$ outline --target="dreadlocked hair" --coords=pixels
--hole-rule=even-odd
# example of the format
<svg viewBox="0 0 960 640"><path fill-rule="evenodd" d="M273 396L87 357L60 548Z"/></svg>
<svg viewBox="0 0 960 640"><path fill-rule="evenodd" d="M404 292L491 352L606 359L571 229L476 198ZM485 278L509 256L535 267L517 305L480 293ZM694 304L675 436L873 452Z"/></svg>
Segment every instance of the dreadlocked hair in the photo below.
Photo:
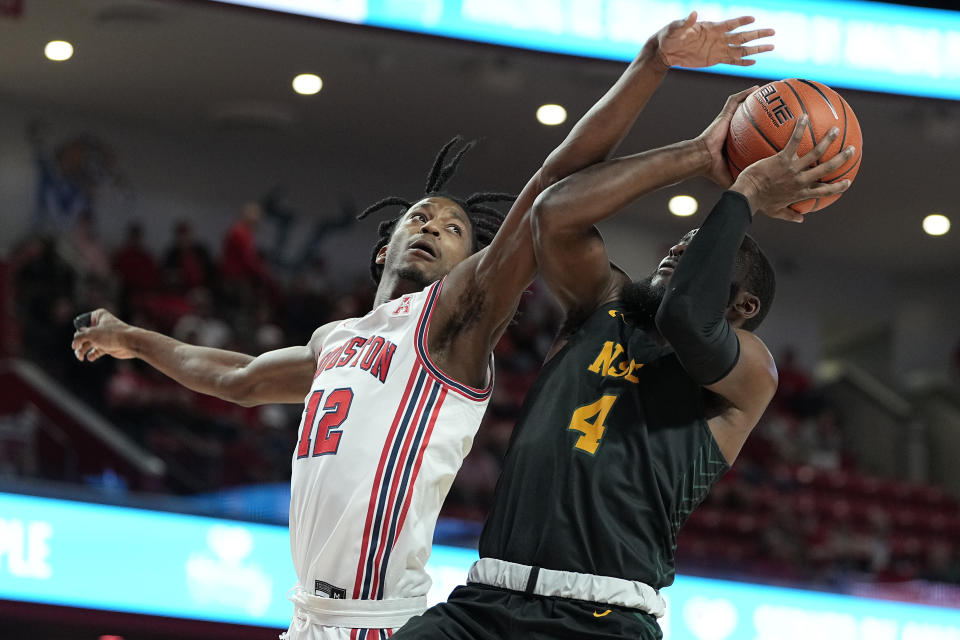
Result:
<svg viewBox="0 0 960 640"><path fill-rule="evenodd" d="M463 209L471 223L472 251L475 252L489 245L499 229L505 217L504 213L488 204L496 202L511 202L517 199L515 195L499 192L482 192L473 194L464 199L442 191L443 187L455 173L461 160L476 144L475 140L468 141L448 159L452 149L464 140L457 135L442 147L436 157L427 178L423 198L436 196L450 199ZM391 196L382 199L368 207L357 216L358 220L387 207L396 206L403 207L400 213L395 219L382 221L378 227L378 239L373 249L370 260L370 273L375 283L379 284L385 266L376 263L377 255L383 247L387 245L397 224L415 202L398 196Z"/></svg>

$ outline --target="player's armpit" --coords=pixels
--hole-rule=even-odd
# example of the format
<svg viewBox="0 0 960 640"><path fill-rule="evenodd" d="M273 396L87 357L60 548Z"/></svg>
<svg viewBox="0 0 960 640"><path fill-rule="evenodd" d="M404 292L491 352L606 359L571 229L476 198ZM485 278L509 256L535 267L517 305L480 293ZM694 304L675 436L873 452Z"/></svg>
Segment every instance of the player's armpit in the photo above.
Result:
<svg viewBox="0 0 960 640"><path fill-rule="evenodd" d="M757 424L776 391L778 380L775 364L769 351L760 339L749 331L737 329L736 333L740 343L740 356L737 363L726 376L706 388L724 398L730 405L718 415L707 420L712 433L728 463L732 465L750 432Z"/></svg>

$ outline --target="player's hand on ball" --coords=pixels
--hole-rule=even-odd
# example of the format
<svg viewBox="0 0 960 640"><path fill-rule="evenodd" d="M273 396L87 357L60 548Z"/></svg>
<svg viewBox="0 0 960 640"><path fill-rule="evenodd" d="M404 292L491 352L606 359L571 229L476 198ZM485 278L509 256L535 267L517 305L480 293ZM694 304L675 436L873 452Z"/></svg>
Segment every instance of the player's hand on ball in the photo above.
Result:
<svg viewBox="0 0 960 640"><path fill-rule="evenodd" d="M721 187L726 188L730 186L733 181L724 152L724 147L732 117L736 110L759 86L753 87L732 95L728 98L723 108L714 120L695 141L704 147L710 155L710 165L705 175Z"/></svg>
<svg viewBox="0 0 960 640"><path fill-rule="evenodd" d="M89 313L89 325L85 326L87 314L83 314L75 320L76 331L71 345L76 358L81 361L85 360L92 362L105 355L120 359L128 359L136 357L135 353L125 346L123 339L126 332L131 326L116 318L113 314L102 308Z"/></svg>
<svg viewBox="0 0 960 640"><path fill-rule="evenodd" d="M798 157L797 150L806 130L808 118L805 113L798 120L790 140L782 150L776 154L753 163L742 172L732 186L731 190L740 192L749 199L752 211L772 217L801 223L805 216L788 208L793 203L812 198L821 198L841 193L849 187L850 181L844 180L826 184L820 182L820 178L830 174L849 160L855 150L852 146L846 148L828 161L821 164L816 164L840 132L835 126L804 156Z"/></svg>
<svg viewBox="0 0 960 640"><path fill-rule="evenodd" d="M691 68L706 67L721 63L743 66L753 65L757 61L748 57L774 49L773 44L753 45L746 44L757 39L771 36L775 33L773 29L760 29L731 33L735 29L754 22L754 17L744 16L720 22L697 22L697 12L693 11L686 19L673 21L664 27L652 37L656 40L657 54L662 63L668 66L677 66Z"/></svg>

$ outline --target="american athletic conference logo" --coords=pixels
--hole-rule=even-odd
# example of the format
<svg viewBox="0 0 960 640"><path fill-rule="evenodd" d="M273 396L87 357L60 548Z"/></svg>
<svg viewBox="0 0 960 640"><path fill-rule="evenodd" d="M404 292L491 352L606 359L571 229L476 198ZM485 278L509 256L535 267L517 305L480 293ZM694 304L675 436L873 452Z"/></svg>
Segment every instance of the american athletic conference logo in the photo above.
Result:
<svg viewBox="0 0 960 640"><path fill-rule="evenodd" d="M397 306L391 314L395 316L405 315L409 315L411 307L412 295L404 295L398 302Z"/></svg>

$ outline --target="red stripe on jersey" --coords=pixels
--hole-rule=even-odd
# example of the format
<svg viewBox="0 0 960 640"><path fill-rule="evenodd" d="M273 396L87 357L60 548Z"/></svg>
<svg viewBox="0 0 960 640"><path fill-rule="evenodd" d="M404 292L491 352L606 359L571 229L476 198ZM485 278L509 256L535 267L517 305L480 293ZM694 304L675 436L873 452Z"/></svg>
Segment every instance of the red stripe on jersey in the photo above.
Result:
<svg viewBox="0 0 960 640"><path fill-rule="evenodd" d="M415 334L415 351L417 359L427 370L430 374L442 384L468 399L477 402L487 401L492 391L493 385L492 353L488 365L489 382L483 390L458 381L447 375L433 362L428 350L428 338L431 319L441 292L445 277L432 285L423 309L417 323Z"/></svg>
<svg viewBox="0 0 960 640"><path fill-rule="evenodd" d="M316 363L315 372L313 376L314 380L319 376L323 369L322 365L323 361L322 360L323 356L322 349L323 347L322 344L320 348L322 353L318 353L316 357Z"/></svg>
<svg viewBox="0 0 960 640"><path fill-rule="evenodd" d="M411 444L417 430L417 426L420 422L424 406L429 395L428 390L424 389L420 396L418 403L405 435L404 442L396 463L389 494L384 513L384 520L377 545L378 549L374 562L370 591L371 595L377 593L378 581L381 563L389 534L391 515L396 511L395 504L398 487L403 474L403 468L408 457ZM422 448L420 453L422 457Z"/></svg>
<svg viewBox="0 0 960 640"><path fill-rule="evenodd" d="M429 424L419 451L418 455L407 492L407 496L400 515L397 532L394 541L394 547L402 529L406 515L409 508L419 470L433 430L447 393L447 387L441 384L441 390L430 418Z"/></svg>
<svg viewBox="0 0 960 640"><path fill-rule="evenodd" d="M384 445L371 492L362 540L360 558L358 566L353 594L355 598L359 597L366 560L366 556L372 523L376 509L377 499L382 476L397 429L403 415L412 390L414 388L420 367L415 365L412 370Z"/></svg>

